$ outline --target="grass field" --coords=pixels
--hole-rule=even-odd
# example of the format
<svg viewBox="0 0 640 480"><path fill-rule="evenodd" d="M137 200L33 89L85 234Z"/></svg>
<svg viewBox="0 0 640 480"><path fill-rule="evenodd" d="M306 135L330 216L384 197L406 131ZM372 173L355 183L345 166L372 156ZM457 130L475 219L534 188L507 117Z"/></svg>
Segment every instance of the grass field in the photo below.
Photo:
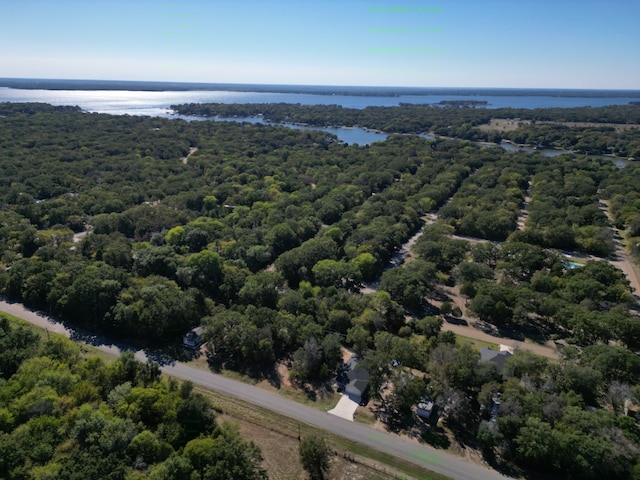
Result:
<svg viewBox="0 0 640 480"><path fill-rule="evenodd" d="M467 345L471 346L474 350L479 350L482 348L487 347L493 350L499 350L499 344L476 339L458 334L456 334L456 343L460 345Z"/></svg>
<svg viewBox="0 0 640 480"><path fill-rule="evenodd" d="M640 129L640 125L632 124L599 123L589 122L573 122L541 121L537 121L536 124L562 125L568 127L575 127L579 128L590 127L610 127L614 128L616 132L619 132L636 129ZM529 120L520 120L493 118L486 124L479 125L478 128L482 131L489 131L508 132L516 130L519 128L519 124L528 125L532 122Z"/></svg>
<svg viewBox="0 0 640 480"><path fill-rule="evenodd" d="M304 478L304 474L298 458L298 435L318 434L324 436L336 451L327 480L368 479L393 479L444 480L448 477L432 472L411 463L351 441L251 404L204 389L197 390L210 397L222 413L219 420L236 423L245 438L252 440L262 449L265 467L269 472L269 479L293 479Z"/></svg>

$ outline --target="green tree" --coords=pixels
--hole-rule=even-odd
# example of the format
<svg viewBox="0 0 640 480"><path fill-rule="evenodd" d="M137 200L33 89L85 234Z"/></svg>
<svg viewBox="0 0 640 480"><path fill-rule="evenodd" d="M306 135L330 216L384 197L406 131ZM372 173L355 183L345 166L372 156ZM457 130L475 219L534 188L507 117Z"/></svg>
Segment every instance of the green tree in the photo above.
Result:
<svg viewBox="0 0 640 480"><path fill-rule="evenodd" d="M350 261L357 267L361 274L362 278L366 281L370 281L374 279L377 272L377 263L375 257L371 253L365 252L366 253L361 253Z"/></svg>
<svg viewBox="0 0 640 480"><path fill-rule="evenodd" d="M436 280L436 271L433 264L420 260L415 260L405 266L393 268L388 270L381 276L380 289L390 293L391 298L410 310L419 310L423 303L423 300Z"/></svg>
<svg viewBox="0 0 640 480"><path fill-rule="evenodd" d="M188 459L180 455L174 454L162 463L155 466L150 472L149 477L152 480L175 480L189 478L192 471L193 471L193 467Z"/></svg>
<svg viewBox="0 0 640 480"><path fill-rule="evenodd" d="M308 472L310 480L323 480L330 467L330 461L334 453L324 438L317 435L310 435L302 439L299 449L300 458L303 468Z"/></svg>
<svg viewBox="0 0 640 480"><path fill-rule="evenodd" d="M283 282L282 278L278 272L261 272L249 277L239 292L239 299L242 304L249 305L262 306L270 308L276 308L279 297L278 289L282 286Z"/></svg>
<svg viewBox="0 0 640 480"><path fill-rule="evenodd" d="M552 429L549 424L534 417L529 417L526 421L524 426L520 429L519 434L515 439L516 453L521 463L531 466L537 466L550 465L554 448L553 441Z"/></svg>
<svg viewBox="0 0 640 480"><path fill-rule="evenodd" d="M369 332L364 328L360 325L355 325L348 330L346 341L352 344L354 349L361 354L365 352L369 345L371 341L371 336Z"/></svg>
<svg viewBox="0 0 640 480"><path fill-rule="evenodd" d="M337 288L344 288L350 290L356 291L360 285L361 281L361 275L360 270L355 267L352 263L341 262L329 259L321 260L313 266L312 271L316 284L323 287L335 286Z"/></svg>
<svg viewBox="0 0 640 480"><path fill-rule="evenodd" d="M305 341L304 346L299 349L294 353L292 369L290 373L291 378L300 381L313 380L328 374L328 370L325 363L323 369L323 353L322 348L314 337L312 337Z"/></svg>
<svg viewBox="0 0 640 480"><path fill-rule="evenodd" d="M11 377L18 369L21 363L35 354L37 350L38 335L23 327L14 327L9 321L9 319L0 314L0 377L7 378Z"/></svg>
<svg viewBox="0 0 640 480"><path fill-rule="evenodd" d="M160 443L157 437L150 430L144 430L135 436L131 441L128 448L128 452L133 460L141 459L148 465L155 463L159 457L160 449Z"/></svg>
<svg viewBox="0 0 640 480"><path fill-rule="evenodd" d="M208 250L204 250L200 252L192 255L187 260L187 266L193 270L193 274L192 279L193 285L211 293L215 292L223 277L223 261L218 253Z"/></svg>

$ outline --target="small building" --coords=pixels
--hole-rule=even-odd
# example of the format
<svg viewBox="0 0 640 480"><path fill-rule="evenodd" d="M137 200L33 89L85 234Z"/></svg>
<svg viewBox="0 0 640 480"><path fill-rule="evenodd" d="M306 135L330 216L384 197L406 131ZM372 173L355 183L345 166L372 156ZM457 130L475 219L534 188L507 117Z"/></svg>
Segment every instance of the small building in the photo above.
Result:
<svg viewBox="0 0 640 480"><path fill-rule="evenodd" d="M354 400L359 402L368 389L368 383L369 373L365 368L357 367L347 373L348 382L345 388L345 393Z"/></svg>
<svg viewBox="0 0 640 480"><path fill-rule="evenodd" d="M188 332L183 338L183 345L188 348L195 349L200 347L204 341L202 337L203 327L197 327Z"/></svg>
<svg viewBox="0 0 640 480"><path fill-rule="evenodd" d="M424 419L429 419L433 411L434 405L433 401L426 397L423 397L417 405L416 410L417 415Z"/></svg>
<svg viewBox="0 0 640 480"><path fill-rule="evenodd" d="M509 349L501 349L500 351L492 350L487 347L483 347L480 351L481 357L481 361L487 361L491 362L495 364L497 368L499 373L502 375L504 371L505 364L507 359L513 355Z"/></svg>

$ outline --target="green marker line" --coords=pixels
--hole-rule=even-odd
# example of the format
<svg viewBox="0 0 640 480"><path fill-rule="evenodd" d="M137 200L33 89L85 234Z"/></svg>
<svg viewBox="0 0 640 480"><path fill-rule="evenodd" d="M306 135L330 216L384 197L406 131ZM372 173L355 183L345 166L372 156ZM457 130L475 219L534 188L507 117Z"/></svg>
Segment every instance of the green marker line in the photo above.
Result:
<svg viewBox="0 0 640 480"><path fill-rule="evenodd" d="M434 464L439 464L443 463L442 457L440 455L431 453L425 450L419 449L414 449L407 452L409 456Z"/></svg>

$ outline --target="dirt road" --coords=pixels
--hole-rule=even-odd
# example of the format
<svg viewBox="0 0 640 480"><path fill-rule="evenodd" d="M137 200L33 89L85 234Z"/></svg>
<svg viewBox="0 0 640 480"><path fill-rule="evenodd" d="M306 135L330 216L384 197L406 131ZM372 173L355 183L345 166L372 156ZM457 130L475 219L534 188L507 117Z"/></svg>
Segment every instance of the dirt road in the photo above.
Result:
<svg viewBox="0 0 640 480"><path fill-rule="evenodd" d="M482 341L493 343L506 345L517 350L525 350L554 360L560 358L558 351L549 345L543 345L521 341L504 337L499 337L491 335L468 325L461 325L450 323L444 321L442 327L442 331L451 331L456 334Z"/></svg>
<svg viewBox="0 0 640 480"><path fill-rule="evenodd" d="M630 282L631 290L635 297L637 302L640 301L640 282L638 268L633 262L630 256L621 241L623 237L624 233L614 227L614 218L610 211L610 207L609 200L600 200L600 207L607 216L612 225L612 230L614 234L614 242L616 250L615 254L616 258L608 261L613 265L622 271Z"/></svg>

